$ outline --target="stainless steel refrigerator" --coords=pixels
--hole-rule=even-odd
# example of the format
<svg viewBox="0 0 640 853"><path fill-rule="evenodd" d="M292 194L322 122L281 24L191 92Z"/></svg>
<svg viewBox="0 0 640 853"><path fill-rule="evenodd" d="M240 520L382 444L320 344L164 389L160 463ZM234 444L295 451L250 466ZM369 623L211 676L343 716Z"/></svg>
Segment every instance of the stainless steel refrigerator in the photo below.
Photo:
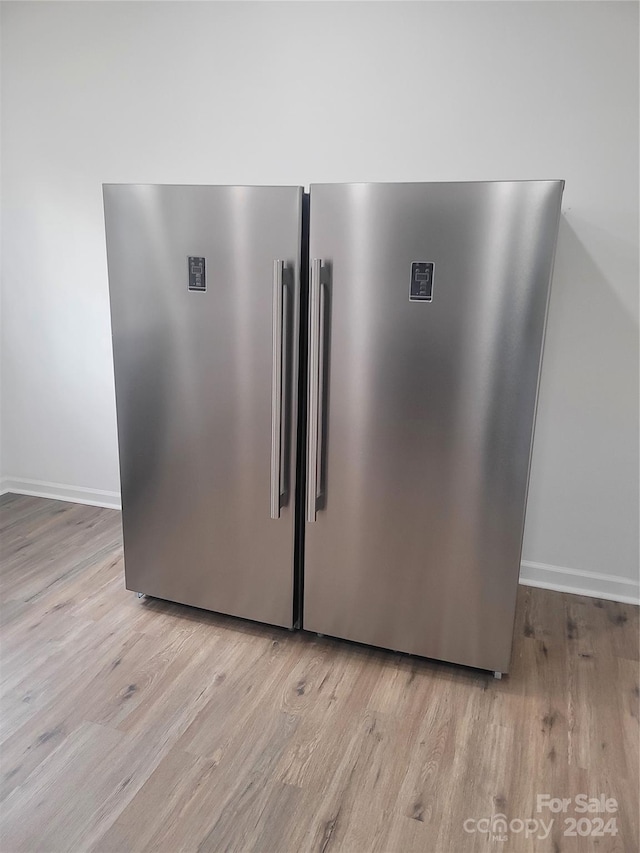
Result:
<svg viewBox="0 0 640 853"><path fill-rule="evenodd" d="M105 185L104 194L120 460L126 587L156 597L282 626L293 626L296 444L302 209L301 187L252 187Z"/></svg>
<svg viewBox="0 0 640 853"><path fill-rule="evenodd" d="M397 650L501 672L509 666L539 372L563 184L559 181L311 185L309 211L301 188L105 186L105 203L121 465L127 587L158 597Z"/></svg>
<svg viewBox="0 0 640 853"><path fill-rule="evenodd" d="M304 571L304 627L310 630L365 643L501 672L509 667L534 420L546 314L563 187L562 182L501 182L493 183L373 184L311 186L311 231L309 435Z"/></svg>

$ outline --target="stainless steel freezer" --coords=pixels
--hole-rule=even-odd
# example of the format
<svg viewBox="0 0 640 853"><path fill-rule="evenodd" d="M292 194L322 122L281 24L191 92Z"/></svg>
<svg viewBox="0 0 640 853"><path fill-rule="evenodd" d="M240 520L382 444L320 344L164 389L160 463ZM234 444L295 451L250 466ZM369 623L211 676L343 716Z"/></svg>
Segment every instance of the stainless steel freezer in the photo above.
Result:
<svg viewBox="0 0 640 853"><path fill-rule="evenodd" d="M509 667L538 380L563 184L560 180L486 183L316 185L311 187L309 219L301 187L247 187L104 185L121 474L127 588L166 599L288 627L294 626L303 589L303 626L311 631L504 673ZM299 411L298 391L308 354L306 409ZM305 416L307 433L306 495L296 474L302 474ZM305 288L307 255L311 255L308 315Z"/></svg>
<svg viewBox="0 0 640 853"><path fill-rule="evenodd" d="M130 589L158 597L283 626L293 625L296 444L302 190L298 187L105 185L104 191L121 473L126 585Z"/></svg>
<svg viewBox="0 0 640 853"><path fill-rule="evenodd" d="M509 668L539 370L563 187L561 180L484 183L374 184L315 185L311 187L310 232L311 282L310 291L307 493L304 576L304 627L310 631L501 672Z"/></svg>

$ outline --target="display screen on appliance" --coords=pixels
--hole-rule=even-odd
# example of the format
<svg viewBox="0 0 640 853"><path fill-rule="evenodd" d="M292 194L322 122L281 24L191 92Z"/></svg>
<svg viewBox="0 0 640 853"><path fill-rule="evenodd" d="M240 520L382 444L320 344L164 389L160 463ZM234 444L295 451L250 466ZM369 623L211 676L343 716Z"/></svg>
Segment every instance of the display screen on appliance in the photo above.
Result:
<svg viewBox="0 0 640 853"><path fill-rule="evenodd" d="M206 291L205 262L205 257L188 256L188 289L191 291Z"/></svg>
<svg viewBox="0 0 640 853"><path fill-rule="evenodd" d="M410 301L416 301L431 302L433 293L434 262L412 262L411 269L410 296Z"/></svg>

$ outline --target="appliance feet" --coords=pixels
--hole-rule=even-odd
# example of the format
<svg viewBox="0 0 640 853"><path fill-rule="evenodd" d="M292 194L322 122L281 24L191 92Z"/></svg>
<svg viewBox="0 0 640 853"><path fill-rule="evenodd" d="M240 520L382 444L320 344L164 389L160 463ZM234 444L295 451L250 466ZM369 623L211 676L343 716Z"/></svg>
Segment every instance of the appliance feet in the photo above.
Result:
<svg viewBox="0 0 640 853"><path fill-rule="evenodd" d="M322 638L324 637L324 634L320 633L317 633L317 637Z"/></svg>
<svg viewBox="0 0 640 853"><path fill-rule="evenodd" d="M145 594L140 592L137 592L136 595L137 598L139 599L143 597L144 597Z"/></svg>
<svg viewBox="0 0 640 853"><path fill-rule="evenodd" d="M494 671L494 673L493 674L495 679L500 680L502 679L502 672L498 671Z"/></svg>

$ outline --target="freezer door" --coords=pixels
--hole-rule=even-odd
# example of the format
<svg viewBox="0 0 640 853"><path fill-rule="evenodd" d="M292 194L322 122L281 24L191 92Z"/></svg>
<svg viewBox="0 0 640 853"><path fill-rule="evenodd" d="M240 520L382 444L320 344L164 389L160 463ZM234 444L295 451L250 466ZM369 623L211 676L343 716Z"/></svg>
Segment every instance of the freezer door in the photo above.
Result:
<svg viewBox="0 0 640 853"><path fill-rule="evenodd" d="M311 264L307 495L305 541L304 627L310 630L401 651L492 670L507 671L509 665L539 370L563 185L562 181L481 183L316 185L311 187Z"/></svg>
<svg viewBox="0 0 640 853"><path fill-rule="evenodd" d="M278 625L292 626L296 443L292 438L297 412L297 367L302 189L295 187L104 185L104 195L118 422L127 588L153 596Z"/></svg>

